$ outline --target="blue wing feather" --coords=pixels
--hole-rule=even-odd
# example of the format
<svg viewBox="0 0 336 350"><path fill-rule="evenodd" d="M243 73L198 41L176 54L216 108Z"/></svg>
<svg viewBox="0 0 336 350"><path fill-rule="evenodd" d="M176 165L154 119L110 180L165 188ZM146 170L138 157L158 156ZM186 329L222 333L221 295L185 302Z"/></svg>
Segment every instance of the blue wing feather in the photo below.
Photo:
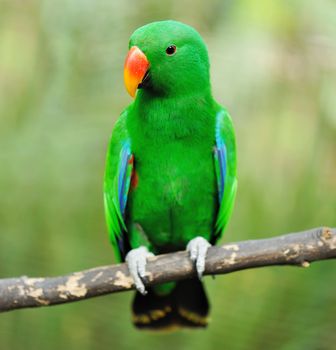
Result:
<svg viewBox="0 0 336 350"><path fill-rule="evenodd" d="M222 201L225 189L225 182L227 163L227 152L225 142L221 130L222 116L223 112L219 112L216 119L216 138L215 157L218 163L217 180L218 188L219 204Z"/></svg>
<svg viewBox="0 0 336 350"><path fill-rule="evenodd" d="M132 155L129 142L128 140L123 143L120 159L119 175L118 188L118 194L120 211L123 217L124 217L126 206L129 187L130 182L130 178L128 175L128 167L129 163L132 159Z"/></svg>
<svg viewBox="0 0 336 350"><path fill-rule="evenodd" d="M128 196L134 164L134 158L131 149L130 141L125 126L125 115L122 115L115 125L108 151L105 174L104 185L104 199L106 219L109 232L110 240L114 248L116 256L119 261L123 261L130 248L129 241L127 236L126 219L126 209Z"/></svg>
<svg viewBox="0 0 336 350"><path fill-rule="evenodd" d="M217 180L219 207L216 223L215 231L213 239L214 243L218 239L223 232L231 214L235 197L237 185L236 174L236 157L234 132L231 119L226 110L222 110L217 113L216 120L215 139L216 143L214 153L215 165L215 169Z"/></svg>

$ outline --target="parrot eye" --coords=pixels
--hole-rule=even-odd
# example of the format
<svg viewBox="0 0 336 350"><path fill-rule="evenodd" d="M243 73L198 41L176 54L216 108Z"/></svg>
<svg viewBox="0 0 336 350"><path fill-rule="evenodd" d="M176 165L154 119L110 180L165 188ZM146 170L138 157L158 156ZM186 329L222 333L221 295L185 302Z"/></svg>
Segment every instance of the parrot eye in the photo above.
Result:
<svg viewBox="0 0 336 350"><path fill-rule="evenodd" d="M171 46L167 47L166 52L166 54L170 56L175 54L176 50L176 46L174 45L169 45Z"/></svg>

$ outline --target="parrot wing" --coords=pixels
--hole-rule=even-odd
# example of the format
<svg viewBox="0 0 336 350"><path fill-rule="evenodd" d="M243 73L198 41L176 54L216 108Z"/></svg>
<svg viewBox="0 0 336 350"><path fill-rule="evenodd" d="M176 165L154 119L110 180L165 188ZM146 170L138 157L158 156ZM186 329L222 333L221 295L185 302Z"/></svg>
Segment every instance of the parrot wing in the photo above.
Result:
<svg viewBox="0 0 336 350"><path fill-rule="evenodd" d="M219 208L215 226L215 231L211 241L214 243L219 239L223 232L230 217L233 207L237 189L236 168L236 155L235 136L231 118L227 112L223 109L217 114L216 121L216 126L215 137L216 143L214 153L215 168L218 188L218 192Z"/></svg>
<svg viewBox="0 0 336 350"><path fill-rule="evenodd" d="M114 249L116 257L119 262L123 261L130 248L125 221L125 212L134 164L134 157L131 152L130 141L126 126L126 116L127 112L123 112L114 127L110 143L108 149L104 181L104 199L105 213L109 234L110 240Z"/></svg>

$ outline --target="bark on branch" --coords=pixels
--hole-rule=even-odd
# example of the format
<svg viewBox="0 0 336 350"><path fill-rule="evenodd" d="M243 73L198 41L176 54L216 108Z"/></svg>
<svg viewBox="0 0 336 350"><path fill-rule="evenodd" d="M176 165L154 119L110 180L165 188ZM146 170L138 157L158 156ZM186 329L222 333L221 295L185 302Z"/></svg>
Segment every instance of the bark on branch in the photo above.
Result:
<svg viewBox="0 0 336 350"><path fill-rule="evenodd" d="M205 269L205 275L223 274L250 268L275 265L292 265L308 267L311 262L336 258L336 229L323 227L266 239L252 240L211 247L208 252ZM0 279L0 312L22 308L46 306L76 301L111 293L134 289L133 281L125 264L109 266L103 266L63 276L43 278L29 278L25 276L17 278ZM150 259L147 266L148 272L148 286L160 283L196 277L195 269L185 251L158 256Z"/></svg>

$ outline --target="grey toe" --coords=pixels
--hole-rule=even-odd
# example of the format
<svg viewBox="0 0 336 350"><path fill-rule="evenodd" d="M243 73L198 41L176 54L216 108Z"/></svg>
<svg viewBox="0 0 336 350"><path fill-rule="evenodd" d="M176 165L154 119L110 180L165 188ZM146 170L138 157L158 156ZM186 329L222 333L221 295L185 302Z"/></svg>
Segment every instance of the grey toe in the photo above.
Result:
<svg viewBox="0 0 336 350"><path fill-rule="evenodd" d="M126 256L125 260L128 266L129 271L134 281L135 286L138 291L143 295L147 294L143 280L146 276L146 270L147 258L153 256L153 254L149 252L147 248L143 246L131 250Z"/></svg>
<svg viewBox="0 0 336 350"><path fill-rule="evenodd" d="M208 248L212 245L208 241L202 237L198 236L190 241L187 246L186 248L189 253L190 259L194 262L196 263L196 268L199 279L201 279L203 275L205 268L205 261Z"/></svg>

